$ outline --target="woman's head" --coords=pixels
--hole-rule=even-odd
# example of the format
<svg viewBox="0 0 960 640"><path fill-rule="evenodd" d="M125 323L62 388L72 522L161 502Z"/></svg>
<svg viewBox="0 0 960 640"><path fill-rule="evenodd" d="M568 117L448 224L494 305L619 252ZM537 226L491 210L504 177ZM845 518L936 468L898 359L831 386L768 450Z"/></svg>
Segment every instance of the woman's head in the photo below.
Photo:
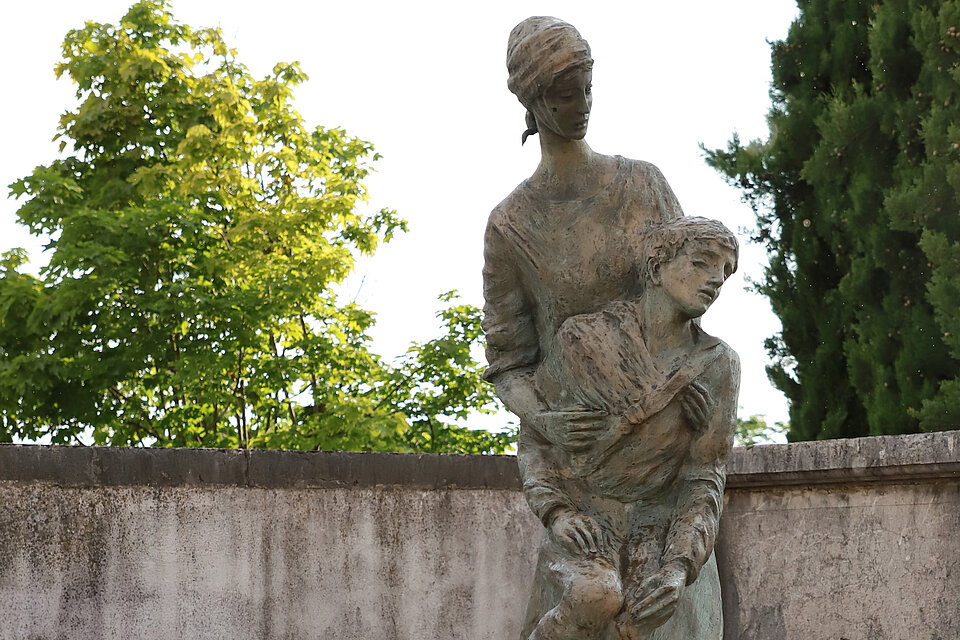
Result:
<svg viewBox="0 0 960 640"><path fill-rule="evenodd" d="M525 20L512 29L508 42L507 61L509 89L528 110L527 119L528 130L523 138L545 126L565 138L581 139L585 134L590 107L590 90L592 61L589 45L571 24L552 17L536 16Z"/></svg>

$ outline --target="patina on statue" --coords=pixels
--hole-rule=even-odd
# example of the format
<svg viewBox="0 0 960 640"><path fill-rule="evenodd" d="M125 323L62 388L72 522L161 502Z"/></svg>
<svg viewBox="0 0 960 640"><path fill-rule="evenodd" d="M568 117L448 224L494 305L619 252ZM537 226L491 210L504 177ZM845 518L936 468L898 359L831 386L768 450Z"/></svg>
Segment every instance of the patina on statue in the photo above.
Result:
<svg viewBox="0 0 960 640"><path fill-rule="evenodd" d="M697 320L714 301L723 282L736 267L737 245L734 236L717 221L686 217L660 171L649 163L597 154L584 141L590 112L592 64L589 46L572 26L555 18L535 17L521 22L510 34L507 59L509 87L528 111L524 138L538 132L543 159L535 172L492 211L485 236L484 286L488 368L486 374L509 409L521 418L518 457L527 501L545 527L521 639L526 640L720 640L722 633L719 580L712 552L722 505L726 457L732 444L739 379L738 357L726 344L702 331Z"/></svg>

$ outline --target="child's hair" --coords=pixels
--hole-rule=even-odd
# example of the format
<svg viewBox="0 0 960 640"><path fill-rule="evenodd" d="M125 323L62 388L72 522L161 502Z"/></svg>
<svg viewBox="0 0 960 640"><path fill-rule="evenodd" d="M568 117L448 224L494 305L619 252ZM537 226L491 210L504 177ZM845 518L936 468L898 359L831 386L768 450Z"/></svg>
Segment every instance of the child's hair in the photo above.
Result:
<svg viewBox="0 0 960 640"><path fill-rule="evenodd" d="M647 256L640 266L641 279L647 282L656 266L668 263L674 259L688 242L702 243L713 242L733 253L734 258L733 273L737 268L739 245L733 233L719 221L701 217L679 217L669 221L652 225L645 230L642 237L643 256Z"/></svg>

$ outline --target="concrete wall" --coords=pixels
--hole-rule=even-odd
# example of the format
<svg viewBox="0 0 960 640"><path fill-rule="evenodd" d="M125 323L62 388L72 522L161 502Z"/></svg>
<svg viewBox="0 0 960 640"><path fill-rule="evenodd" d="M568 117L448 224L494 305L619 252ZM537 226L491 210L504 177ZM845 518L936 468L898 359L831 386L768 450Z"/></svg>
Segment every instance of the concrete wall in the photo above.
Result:
<svg viewBox="0 0 960 640"><path fill-rule="evenodd" d="M496 639L513 637L522 611L521 597L532 569L531 549L538 525L517 491L515 460L502 458L214 451L102 449L0 446L0 639L319 639Z"/></svg>
<svg viewBox="0 0 960 640"><path fill-rule="evenodd" d="M516 638L540 527L523 502L512 457L72 448L0 445L0 640L135 638L510 640ZM726 510L718 547L728 639L744 640L915 640L960 638L960 432L738 449L730 463Z"/></svg>
<svg viewBox="0 0 960 640"><path fill-rule="evenodd" d="M960 640L960 431L934 434L790 444L739 451L732 462L717 552L724 592L725 638L743 640L795 639L800 640Z"/></svg>

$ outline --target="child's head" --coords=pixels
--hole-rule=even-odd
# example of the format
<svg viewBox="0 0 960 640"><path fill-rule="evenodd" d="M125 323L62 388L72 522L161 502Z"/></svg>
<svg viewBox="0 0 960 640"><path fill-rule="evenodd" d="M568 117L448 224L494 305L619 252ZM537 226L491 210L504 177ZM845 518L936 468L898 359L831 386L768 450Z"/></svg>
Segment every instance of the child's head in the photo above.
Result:
<svg viewBox="0 0 960 640"><path fill-rule="evenodd" d="M644 235L643 247L646 258L641 267L641 276L645 290L651 287L662 287L693 317L701 315L716 298L720 286L727 277L737 270L738 244L735 236L719 221L698 217L682 217L651 227Z"/></svg>

